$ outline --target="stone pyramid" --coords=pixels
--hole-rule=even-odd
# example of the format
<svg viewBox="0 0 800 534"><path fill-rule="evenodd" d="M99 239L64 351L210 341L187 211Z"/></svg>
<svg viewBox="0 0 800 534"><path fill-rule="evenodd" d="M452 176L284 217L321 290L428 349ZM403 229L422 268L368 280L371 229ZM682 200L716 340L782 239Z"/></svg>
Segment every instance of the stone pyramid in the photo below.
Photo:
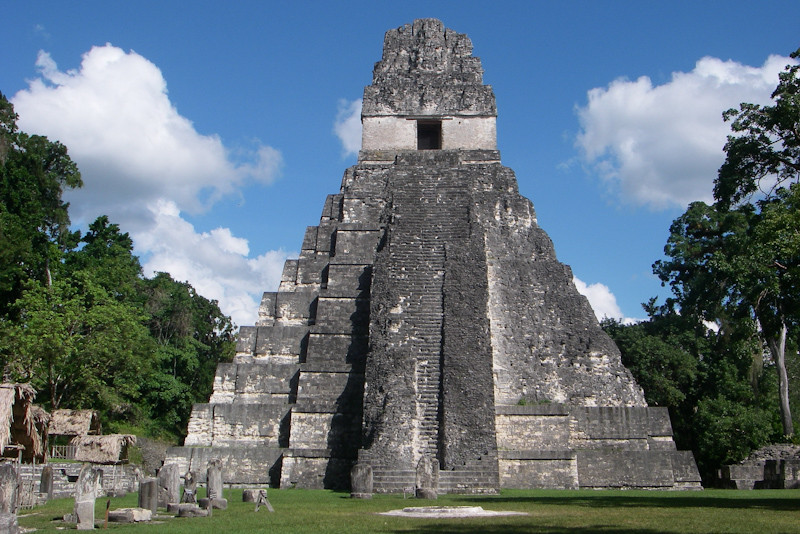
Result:
<svg viewBox="0 0 800 534"><path fill-rule="evenodd" d="M439 20L425 19L386 32L382 60L375 64L372 85L365 88L362 113L363 137L357 164L345 171L339 193L327 196L318 225L307 228L299 259L286 261L279 291L264 293L256 326L241 328L235 361L219 365L210 402L194 406L184 447L170 449L167 461L202 472L209 458L222 458L226 483L346 489L355 463L371 466L375 492L394 492L415 486L415 469L422 458L438 467L437 492L492 492L502 487L531 488L624 487L673 488L699 487L700 479L691 452L676 450L666 408L648 408L641 389L621 362L619 350L599 326L587 300L576 291L569 267L557 261L551 240L538 225L531 202L519 194L514 172L501 164L496 144L496 106L492 88L482 83L482 67L467 36L445 28Z"/></svg>

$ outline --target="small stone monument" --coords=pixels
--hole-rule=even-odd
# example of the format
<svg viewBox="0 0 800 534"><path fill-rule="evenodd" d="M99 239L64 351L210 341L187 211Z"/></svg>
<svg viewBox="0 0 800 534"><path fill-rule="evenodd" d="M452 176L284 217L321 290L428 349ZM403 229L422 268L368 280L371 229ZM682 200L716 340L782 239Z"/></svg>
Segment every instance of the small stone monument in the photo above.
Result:
<svg viewBox="0 0 800 534"><path fill-rule="evenodd" d="M158 508L167 508L168 503L180 503L180 478L179 469L177 464L166 464L158 471Z"/></svg>
<svg viewBox="0 0 800 534"><path fill-rule="evenodd" d="M54 489L53 485L54 477L52 465L48 464L43 467L40 479L39 493L49 501L53 499L53 495Z"/></svg>
<svg viewBox="0 0 800 534"><path fill-rule="evenodd" d="M144 509L149 510L154 516L157 512L158 504L158 482L156 478L146 477L141 480L139 484L138 507Z"/></svg>
<svg viewBox="0 0 800 534"><path fill-rule="evenodd" d="M373 472L372 468L369 464L361 463L356 463L351 470L351 498L362 499L371 499L373 491Z"/></svg>
<svg viewBox="0 0 800 534"><path fill-rule="evenodd" d="M438 464L429 457L423 455L418 462L416 472L416 481L415 494L416 498L425 499L437 499L437 493L436 489L438 485L438 477L439 473Z"/></svg>
<svg viewBox="0 0 800 534"><path fill-rule="evenodd" d="M102 477L103 471L87 463L82 468L75 486L75 501L73 514L77 523L77 530L90 530L95 528L95 520L94 515L96 498L102 485Z"/></svg>
<svg viewBox="0 0 800 534"><path fill-rule="evenodd" d="M190 470L184 476L184 491L181 503L197 503L196 495L197 485L197 478L194 472Z"/></svg>
<svg viewBox="0 0 800 534"><path fill-rule="evenodd" d="M208 462L207 475L207 499L199 499L198 503L201 508L208 508L227 509L227 501L223 496L222 460L218 459L212 459Z"/></svg>
<svg viewBox="0 0 800 534"><path fill-rule="evenodd" d="M10 463L0 464L0 532L7 532L11 534L18 534L20 531L17 520L16 510L17 500L17 474L14 466Z"/></svg>

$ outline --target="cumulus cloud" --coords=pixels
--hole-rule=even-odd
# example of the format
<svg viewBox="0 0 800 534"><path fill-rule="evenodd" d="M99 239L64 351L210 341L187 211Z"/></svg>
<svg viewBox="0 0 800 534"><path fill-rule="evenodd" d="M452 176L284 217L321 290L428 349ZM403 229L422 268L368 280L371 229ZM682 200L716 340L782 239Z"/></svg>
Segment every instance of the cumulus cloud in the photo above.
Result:
<svg viewBox="0 0 800 534"><path fill-rule="evenodd" d="M743 102L766 104L778 81L778 73L793 59L771 55L760 68L710 57L701 58L691 72L675 72L668 83L654 86L650 78L643 76L634 81L619 78L604 88L594 88L588 92L588 103L577 110L581 127L576 143L586 161L626 201L656 209L675 207L684 208L689 202L697 200L711 201L713 180L724 158L722 149L731 128L721 118L722 112Z"/></svg>
<svg viewBox="0 0 800 534"><path fill-rule="evenodd" d="M343 100L339 101L337 117L334 126L334 132L340 140L343 147L344 155L356 155L361 147L362 124L361 122L362 100L360 99L350 102Z"/></svg>
<svg viewBox="0 0 800 534"><path fill-rule="evenodd" d="M250 288L263 289L277 286L286 252L275 251L250 259L247 239L235 236L226 227L199 234L180 214L204 212L223 196L238 192L245 183L270 184L278 175L282 161L280 151L262 144L247 154L229 150L218 136L198 133L189 119L180 115L168 97L167 84L158 67L140 55L109 45L94 47L83 56L78 70L61 71L48 53L41 51L36 63L40 76L12 98L22 130L46 135L65 144L82 172L84 188L66 193L73 221L84 224L105 213L133 237L138 255L143 255L145 270L169 272L176 279L189 281L203 296L219 300L222 310L240 324L254 323L259 295L246 291Z"/></svg>
<svg viewBox="0 0 800 534"><path fill-rule="evenodd" d="M636 319L624 317L615 296L607 286L601 283L587 284L574 276L573 281L579 293L585 296L589 301L598 320L606 318L616 319L626 324L635 323Z"/></svg>
<svg viewBox="0 0 800 534"><path fill-rule="evenodd" d="M236 164L218 136L198 134L190 120L180 115L169 99L166 82L157 66L140 55L107 44L101 47L94 47L82 57L80 70L60 71L47 52L40 52L36 64L41 76L29 82L29 89L18 92L13 99L21 128L44 133L65 143L81 165L85 187L75 193L76 207L101 205L117 208L129 204L132 196L139 202L150 202L162 198L173 199L183 212L200 213L223 195L231 193L249 179L267 183L275 179L280 165L280 154L269 147L260 147L242 164Z"/></svg>
<svg viewBox="0 0 800 534"><path fill-rule="evenodd" d="M145 273L168 272L177 280L189 280L201 295L219 300L225 307L225 313L230 314L237 324L254 324L261 293L253 293L252 288L277 288L280 281L283 265L289 254L281 250L268 252L254 258L249 257L248 240L234 236L228 228L217 228L208 232L197 232L194 227L180 216L180 212L173 201L161 200L150 208L154 225L153 231L140 235L136 245L149 251L149 256L143 267Z"/></svg>

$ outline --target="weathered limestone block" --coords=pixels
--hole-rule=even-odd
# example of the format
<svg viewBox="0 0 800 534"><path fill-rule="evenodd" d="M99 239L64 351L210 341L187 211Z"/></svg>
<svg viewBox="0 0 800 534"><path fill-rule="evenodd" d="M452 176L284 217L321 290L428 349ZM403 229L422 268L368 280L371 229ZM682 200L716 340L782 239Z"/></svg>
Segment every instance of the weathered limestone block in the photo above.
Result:
<svg viewBox="0 0 800 534"><path fill-rule="evenodd" d="M302 351L302 343L308 332L308 326L294 325L292 326L277 326L273 328L263 327L258 328L255 350L254 352L256 356L267 355L299 355Z"/></svg>
<svg viewBox="0 0 800 534"><path fill-rule="evenodd" d="M15 514L4 514L0 513L0 532L11 534L18 534L22 532L22 531L18 524L17 515Z"/></svg>
<svg viewBox="0 0 800 534"><path fill-rule="evenodd" d="M332 333L349 334L353 333L366 334L369 326L369 300L363 298L331 297L321 295L318 301L317 310L317 321L324 325L327 332Z"/></svg>
<svg viewBox="0 0 800 534"><path fill-rule="evenodd" d="M157 479L158 485L158 508L166 508L169 503L180 503L180 476L179 465L172 463L167 463L159 470Z"/></svg>
<svg viewBox="0 0 800 534"><path fill-rule="evenodd" d="M158 497L159 493L158 488L158 479L149 477L140 481L138 497L138 508L149 510L153 514L157 514L158 502Z"/></svg>
<svg viewBox="0 0 800 534"><path fill-rule="evenodd" d="M235 396L236 386L238 371L238 365L235 363L224 363L217 366L213 387L213 392L208 404L230 403L234 402Z"/></svg>
<svg viewBox="0 0 800 534"><path fill-rule="evenodd" d="M187 436L184 442L185 446L209 446L212 444L213 430L214 404L194 404L188 424L187 432Z"/></svg>
<svg viewBox="0 0 800 534"><path fill-rule="evenodd" d="M228 501L224 498L199 498L197 505L202 509L207 510L211 508L216 509L227 509Z"/></svg>
<svg viewBox="0 0 800 534"><path fill-rule="evenodd" d="M18 534L20 531L18 524L16 511L17 503L17 475L16 470L11 463L0 464L0 532L7 532L11 534Z"/></svg>
<svg viewBox="0 0 800 534"><path fill-rule="evenodd" d="M206 483L207 481L207 497L212 499L223 498L223 467L221 459L215 458L208 461Z"/></svg>
<svg viewBox="0 0 800 534"><path fill-rule="evenodd" d="M352 461L332 457L330 451L326 449L293 449L284 455L281 473L280 484L281 488L290 488L295 487L309 489L322 489L326 488L340 490L349 489L349 472L352 465Z"/></svg>
<svg viewBox="0 0 800 534"><path fill-rule="evenodd" d="M273 326L277 313L277 292L264 292L259 306L258 315L258 319L255 326Z"/></svg>
<svg viewBox="0 0 800 534"><path fill-rule="evenodd" d="M498 414L496 422L498 448L502 450L564 450L570 447L569 419L567 415L511 414Z"/></svg>
<svg viewBox="0 0 800 534"><path fill-rule="evenodd" d="M517 488L543 488L578 489L578 468L576 456L576 452L568 450L554 451L514 450L514 451L499 451L499 467L500 483L502 487Z"/></svg>
<svg viewBox="0 0 800 534"><path fill-rule="evenodd" d="M40 478L39 493L45 496L46 500L48 501L53 499L54 492L54 488L53 484L54 480L53 466L47 463L42 469Z"/></svg>
<svg viewBox="0 0 800 534"><path fill-rule="evenodd" d="M317 243L317 238L318 226L310 226L306 228L306 230L301 247L301 250L315 250Z"/></svg>
<svg viewBox="0 0 800 534"><path fill-rule="evenodd" d="M292 392L292 383L300 369L298 363L272 362L266 363L240 363L220 364L217 369L214 386L214 390L209 404L287 403Z"/></svg>
<svg viewBox="0 0 800 534"><path fill-rule="evenodd" d="M188 504L179 504L177 507L177 517L209 517L209 510L202 508L196 504Z"/></svg>
<svg viewBox="0 0 800 534"><path fill-rule="evenodd" d="M95 502L98 495L102 490L102 477L103 471L87 463L82 468L75 486L75 500L73 512L77 525L77 530L90 530L95 528L95 520L94 516Z"/></svg>
<svg viewBox="0 0 800 534"><path fill-rule="evenodd" d="M292 290L297 283L297 276L299 260L296 259L286 260L282 273L281 282L279 289L281 291Z"/></svg>
<svg viewBox="0 0 800 534"><path fill-rule="evenodd" d="M281 423L289 409L287 405L270 403L260 404L228 404L214 405L213 414L213 440L212 445L242 445L249 444L254 447L259 445L278 446L281 430Z"/></svg>
<svg viewBox="0 0 800 534"><path fill-rule="evenodd" d="M257 334L257 326L241 326L238 333L237 340L236 353L254 353Z"/></svg>
<svg viewBox="0 0 800 534"><path fill-rule="evenodd" d="M310 365L315 365L326 362L337 364L351 364L356 368L362 371L368 350L368 337L363 335L326 333L311 331L309 338L306 362Z"/></svg>
<svg viewBox="0 0 800 534"><path fill-rule="evenodd" d="M439 473L438 464L429 457L423 456L419 461L417 465L415 491L415 497L422 499L437 499L437 492Z"/></svg>
<svg viewBox="0 0 800 534"><path fill-rule="evenodd" d="M329 255L327 252L318 254L316 252L312 255L307 255L305 258L301 252L301 257L298 261L297 276L297 282L298 286L302 285L309 286L309 289L317 289L322 284L323 278L322 279L323 272L329 260Z"/></svg>
<svg viewBox="0 0 800 534"><path fill-rule="evenodd" d="M347 227L343 225L337 231L335 237L335 257L340 261L346 261L355 264L371 264L374 260L375 252L381 233L378 229L366 229Z"/></svg>
<svg viewBox="0 0 800 534"><path fill-rule="evenodd" d="M351 469L351 498L362 499L371 499L373 492L373 470L370 465L362 463L358 463Z"/></svg>
<svg viewBox="0 0 800 534"><path fill-rule="evenodd" d="M275 318L283 324L308 324L309 318L315 316L317 293L312 290L303 290L305 291L282 292L278 292L276 298L276 307Z"/></svg>
<svg viewBox="0 0 800 534"><path fill-rule="evenodd" d="M152 517L152 511L148 509L138 508L119 508L121 509L109 510L108 517L109 522L126 523L131 523L151 521Z"/></svg>
<svg viewBox="0 0 800 534"><path fill-rule="evenodd" d="M604 450L584 450L577 452L578 471L580 487L589 488L632 488L636 487L645 488L671 488L676 483L670 453L658 451Z"/></svg>
<svg viewBox="0 0 800 534"><path fill-rule="evenodd" d="M380 214L383 209L385 201L377 196L364 196L349 194L342 197L341 218L342 224L338 225L340 229L347 224L365 225L365 228L377 229ZM373 262L369 261L370 265ZM374 253L374 247L372 252Z"/></svg>
<svg viewBox="0 0 800 534"><path fill-rule="evenodd" d="M18 483L16 470L13 464L9 463L2 463L0 466L0 514L16 514Z"/></svg>

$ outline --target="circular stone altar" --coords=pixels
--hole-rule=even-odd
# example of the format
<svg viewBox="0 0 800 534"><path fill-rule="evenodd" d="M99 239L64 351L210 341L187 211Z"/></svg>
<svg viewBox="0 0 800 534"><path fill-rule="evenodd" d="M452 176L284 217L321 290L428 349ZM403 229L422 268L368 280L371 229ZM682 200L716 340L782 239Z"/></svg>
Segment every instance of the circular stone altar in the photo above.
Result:
<svg viewBox="0 0 800 534"><path fill-rule="evenodd" d="M402 509L379 513L380 515L410 517L421 518L452 518L475 517L507 516L518 515L529 515L525 512L503 511L497 511L485 510L479 506L435 506L431 507L407 507Z"/></svg>

